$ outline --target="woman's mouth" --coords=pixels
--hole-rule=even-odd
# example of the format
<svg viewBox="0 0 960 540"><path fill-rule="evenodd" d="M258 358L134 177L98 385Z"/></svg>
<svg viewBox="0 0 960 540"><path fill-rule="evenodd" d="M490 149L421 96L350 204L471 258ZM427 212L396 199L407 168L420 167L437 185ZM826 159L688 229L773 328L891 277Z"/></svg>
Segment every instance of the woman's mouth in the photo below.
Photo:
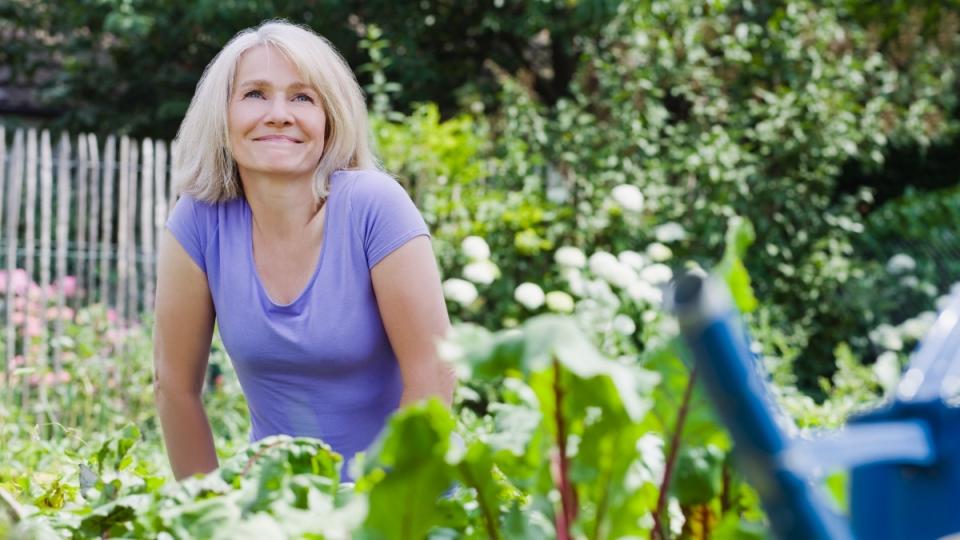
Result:
<svg viewBox="0 0 960 540"><path fill-rule="evenodd" d="M252 140L259 142L277 142L298 143L303 142L290 136L282 135L267 135L265 136L258 137Z"/></svg>

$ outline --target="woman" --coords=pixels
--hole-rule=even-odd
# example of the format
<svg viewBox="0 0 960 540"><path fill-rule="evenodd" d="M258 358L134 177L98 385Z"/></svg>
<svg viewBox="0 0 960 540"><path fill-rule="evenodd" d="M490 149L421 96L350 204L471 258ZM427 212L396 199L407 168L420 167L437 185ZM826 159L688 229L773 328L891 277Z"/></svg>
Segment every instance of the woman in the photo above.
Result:
<svg viewBox="0 0 960 540"><path fill-rule="evenodd" d="M349 67L327 41L308 30L283 22L269 22L236 35L207 67L179 131L174 176L182 195L172 212L160 248L156 297L155 388L159 415L173 472L177 480L218 467L210 427L200 398L215 319L248 403L252 422L251 441L275 434L320 437L348 459L371 443L396 407L434 395L450 404L455 380L451 370L438 357L434 343L450 328L426 223L397 181L378 170L369 146L367 115L362 93Z"/></svg>

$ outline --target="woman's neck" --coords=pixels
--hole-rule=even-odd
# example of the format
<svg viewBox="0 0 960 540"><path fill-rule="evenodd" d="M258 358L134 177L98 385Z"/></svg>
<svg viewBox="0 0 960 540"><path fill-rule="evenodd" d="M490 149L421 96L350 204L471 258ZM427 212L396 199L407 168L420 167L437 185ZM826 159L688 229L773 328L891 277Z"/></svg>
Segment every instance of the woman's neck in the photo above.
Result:
<svg viewBox="0 0 960 540"><path fill-rule="evenodd" d="M263 238L283 239L302 235L311 231L318 231L323 226L320 221L322 202L316 202L312 188L312 178L296 180L290 179L248 178L241 180L245 196L254 218L254 225Z"/></svg>

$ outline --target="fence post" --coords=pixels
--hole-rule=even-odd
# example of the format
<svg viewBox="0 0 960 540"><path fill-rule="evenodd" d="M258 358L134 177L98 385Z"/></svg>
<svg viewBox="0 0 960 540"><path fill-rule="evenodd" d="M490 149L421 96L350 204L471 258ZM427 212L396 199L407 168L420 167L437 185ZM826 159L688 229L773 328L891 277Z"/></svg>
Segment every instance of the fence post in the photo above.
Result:
<svg viewBox="0 0 960 540"><path fill-rule="evenodd" d="M140 246L138 259L142 262L142 267L144 275L144 281L142 290L144 310L149 312L153 310L154 268L155 261L154 252L154 225L153 221L154 205L153 201L154 193L154 145L150 139L145 139L142 143L141 203L140 212Z"/></svg>
<svg viewBox="0 0 960 540"><path fill-rule="evenodd" d="M42 130L41 135L40 216L41 220L40 237L40 247L39 308L40 312L37 319L40 324L37 330L39 334L38 355L38 363L42 361L44 369L49 367L48 330L48 323L47 310L49 289L51 278L52 236L52 221L53 161L50 134L48 130ZM45 394L46 385L39 385L42 403L46 404ZM37 336L31 336L31 340Z"/></svg>
<svg viewBox="0 0 960 540"><path fill-rule="evenodd" d="M14 360L16 356L16 332L13 319L14 307L14 285L15 271L17 267L17 247L21 192L23 180L24 140L24 131L20 129L15 132L10 168L10 190L1 194L6 194L8 198L6 202L6 243L7 251L6 255L7 283L5 302L6 310L5 332L6 336L6 353L4 385L12 399L12 371L15 367Z"/></svg>
<svg viewBox="0 0 960 540"><path fill-rule="evenodd" d="M113 232L112 220L113 216L113 187L115 166L116 142L115 136L109 135L107 139L104 151L102 195L101 199L103 210L101 219L100 260L99 300L105 307L109 305L109 299L108 288L110 268L109 264L111 243Z"/></svg>
<svg viewBox="0 0 960 540"><path fill-rule="evenodd" d="M64 331L64 320L63 316L66 302L65 293L65 284L67 273L67 248L69 240L69 211L71 203L72 194L70 174L70 159L72 151L69 136L65 133L61 133L58 146L57 195L56 220L56 246L56 309L54 323L53 362L55 372L60 372L62 368L62 338ZM86 165L79 165L80 169Z"/></svg>
<svg viewBox="0 0 960 540"><path fill-rule="evenodd" d="M77 220L75 242L75 258L74 273L76 280L76 291L72 298L70 303L75 310L81 308L81 290L85 288L85 280L88 259L87 244L88 211L87 207L88 191L88 174L91 163L88 157L88 137L84 134L77 136L77 148L78 156L76 168L77 187L76 204L76 210Z"/></svg>

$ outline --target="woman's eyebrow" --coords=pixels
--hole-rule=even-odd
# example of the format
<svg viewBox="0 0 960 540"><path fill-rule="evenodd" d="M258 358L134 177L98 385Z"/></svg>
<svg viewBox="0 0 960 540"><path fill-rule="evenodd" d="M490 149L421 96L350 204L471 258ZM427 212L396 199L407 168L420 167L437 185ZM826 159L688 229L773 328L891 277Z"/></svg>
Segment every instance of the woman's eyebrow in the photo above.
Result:
<svg viewBox="0 0 960 540"><path fill-rule="evenodd" d="M238 88L255 87L273 87L273 84L268 81L261 79L252 80L246 81L239 85ZM305 89L309 90L316 91L314 87L308 84L301 82L297 82L289 85L286 89L293 91L301 90Z"/></svg>

